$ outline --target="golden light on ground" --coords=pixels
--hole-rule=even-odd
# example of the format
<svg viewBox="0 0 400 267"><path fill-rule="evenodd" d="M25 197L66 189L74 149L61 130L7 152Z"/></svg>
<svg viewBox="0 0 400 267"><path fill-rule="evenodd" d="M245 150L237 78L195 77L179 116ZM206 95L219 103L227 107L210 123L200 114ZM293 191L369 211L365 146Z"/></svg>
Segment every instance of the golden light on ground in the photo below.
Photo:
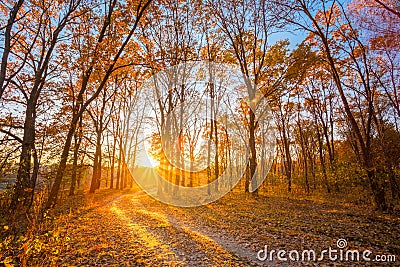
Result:
<svg viewBox="0 0 400 267"><path fill-rule="evenodd" d="M121 219L126 222L126 226L131 229L134 233L138 235L140 239L147 248L152 249L162 246L162 245L152 234L147 232L146 228L141 225L136 223L128 216L127 216L123 210L119 208L115 205L113 205L110 210L114 213Z"/></svg>

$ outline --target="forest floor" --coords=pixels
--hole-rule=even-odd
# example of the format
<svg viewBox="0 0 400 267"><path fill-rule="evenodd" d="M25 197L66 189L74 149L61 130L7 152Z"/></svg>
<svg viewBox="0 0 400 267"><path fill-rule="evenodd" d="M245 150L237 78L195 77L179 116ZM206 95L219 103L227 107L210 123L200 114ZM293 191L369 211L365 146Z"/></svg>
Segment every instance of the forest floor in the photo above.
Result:
<svg viewBox="0 0 400 267"><path fill-rule="evenodd" d="M231 193L216 202L203 206L192 208L178 208L161 203L138 190L131 189L120 192L109 190L103 190L91 195L78 195L61 205L62 209L66 210L61 217L52 220L54 227L50 230L35 232L28 237L22 238L19 248L10 248L10 243L6 246L4 240L0 252L0 262L5 266L23 265L32 266L379 266L378 262L330 260L327 253L322 261L301 261L291 260L287 254L283 256L289 261L278 261L276 253L273 260L260 261L256 258L258 252L268 246L268 253L272 250L298 251L301 257L302 250L315 250L318 258L323 249L337 249L337 239L346 239L347 245L343 250L360 250L360 259L364 250L373 251L369 258L374 259L376 255L395 255L397 262L381 263L380 266L397 266L400 262L400 216L383 214L367 208L315 200L272 196L260 196L256 199L246 197L240 193ZM295 259L297 254L291 254Z"/></svg>

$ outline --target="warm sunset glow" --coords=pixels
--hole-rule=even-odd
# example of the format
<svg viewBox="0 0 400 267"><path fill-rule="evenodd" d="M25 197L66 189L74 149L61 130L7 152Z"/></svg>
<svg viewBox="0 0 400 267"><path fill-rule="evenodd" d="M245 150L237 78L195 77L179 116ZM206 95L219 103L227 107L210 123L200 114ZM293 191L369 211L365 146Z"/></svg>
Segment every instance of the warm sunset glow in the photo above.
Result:
<svg viewBox="0 0 400 267"><path fill-rule="evenodd" d="M400 0L284 0L208 0L204 1L158 0L38 0L0 0L0 266L137 266L148 267L169 266L214 267L275 266L400 266L400 85Z"/></svg>
<svg viewBox="0 0 400 267"><path fill-rule="evenodd" d="M160 163L155 159L152 157L150 153L146 153L145 151L141 150L138 155L137 161L137 165L139 166L153 168L159 166Z"/></svg>

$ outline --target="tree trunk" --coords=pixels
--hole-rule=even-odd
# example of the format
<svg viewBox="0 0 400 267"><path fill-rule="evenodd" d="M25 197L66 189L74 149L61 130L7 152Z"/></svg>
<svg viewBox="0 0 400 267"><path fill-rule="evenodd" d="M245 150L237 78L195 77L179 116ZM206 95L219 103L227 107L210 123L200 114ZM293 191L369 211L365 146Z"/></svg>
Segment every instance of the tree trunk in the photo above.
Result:
<svg viewBox="0 0 400 267"><path fill-rule="evenodd" d="M90 189L88 193L94 193L96 189L100 188L99 187L99 183L101 178L101 135L100 131L97 130L96 146L93 163L93 170Z"/></svg>
<svg viewBox="0 0 400 267"><path fill-rule="evenodd" d="M215 185L215 189L214 187L215 192L218 192L219 190L219 185L218 181L219 177L219 161L218 142L218 133L216 113L215 108L214 111L214 133L215 151L215 160L214 158L215 164L214 177Z"/></svg>
<svg viewBox="0 0 400 267"><path fill-rule="evenodd" d="M373 192L374 200L377 205L378 210L386 211L387 210L387 206L385 196L385 191L383 185L377 182L376 172L372 169L373 170L367 170L367 176L369 180L371 187L371 191Z"/></svg>
<svg viewBox="0 0 400 267"><path fill-rule="evenodd" d="M115 162L116 146L116 141L114 136L113 145L113 149L111 162L110 175L110 189L113 189L114 187L114 174Z"/></svg>
<svg viewBox="0 0 400 267"><path fill-rule="evenodd" d="M78 153L79 148L79 144L77 135L75 135L74 140L75 144L74 147L73 162L72 171L70 188L69 195L70 196L74 195L76 181L77 171Z"/></svg>
<svg viewBox="0 0 400 267"><path fill-rule="evenodd" d="M27 199L29 201L31 194L33 194L33 189L34 185L30 175L32 154L34 148L35 136L35 124L36 114L35 109L36 101L29 101L27 106L24 127L24 133L22 141L22 150L20 156L20 160L16 183L15 185L13 197L11 203L11 210L15 210L20 203L26 203Z"/></svg>
<svg viewBox="0 0 400 267"><path fill-rule="evenodd" d="M256 145L255 138L256 125L255 116L253 110L250 110L250 115L249 113L250 118L249 123L249 136L250 156L250 163L249 161L250 167L249 179L257 179L257 177L254 177L256 173L257 163ZM258 193L258 188L256 189L252 188L253 192L252 191L253 195L257 195Z"/></svg>
<svg viewBox="0 0 400 267"><path fill-rule="evenodd" d="M62 179L68 158L70 148L72 140L73 135L75 131L75 127L77 122L77 117L75 122L74 119L72 123L72 124L67 134L67 136L62 153L60 163L57 172L55 180L51 189L48 201L46 205L46 209L52 207L56 204L57 198L58 193L61 185Z"/></svg>
<svg viewBox="0 0 400 267"><path fill-rule="evenodd" d="M121 145L120 145L118 161L117 162L117 171L116 184L116 188L117 190L122 188L121 185L121 162L122 152Z"/></svg>
<svg viewBox="0 0 400 267"><path fill-rule="evenodd" d="M81 143L83 134L82 121L82 116L79 121L79 126L78 124L79 130L75 133L74 138L75 143L74 147L73 166L71 180L70 190L69 194L70 196L74 195L75 187L75 186L77 182L77 168L78 168L77 164L78 160L79 150Z"/></svg>

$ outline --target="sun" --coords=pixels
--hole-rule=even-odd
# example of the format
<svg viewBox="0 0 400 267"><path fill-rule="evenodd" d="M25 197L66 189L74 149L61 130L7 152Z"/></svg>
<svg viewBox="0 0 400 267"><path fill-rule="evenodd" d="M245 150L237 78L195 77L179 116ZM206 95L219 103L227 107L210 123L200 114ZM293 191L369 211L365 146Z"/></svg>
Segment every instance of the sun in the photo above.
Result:
<svg viewBox="0 0 400 267"><path fill-rule="evenodd" d="M153 168L159 166L159 162L153 158L149 155L150 154L145 152L147 151L141 150L140 150L137 157L137 165L144 167Z"/></svg>

